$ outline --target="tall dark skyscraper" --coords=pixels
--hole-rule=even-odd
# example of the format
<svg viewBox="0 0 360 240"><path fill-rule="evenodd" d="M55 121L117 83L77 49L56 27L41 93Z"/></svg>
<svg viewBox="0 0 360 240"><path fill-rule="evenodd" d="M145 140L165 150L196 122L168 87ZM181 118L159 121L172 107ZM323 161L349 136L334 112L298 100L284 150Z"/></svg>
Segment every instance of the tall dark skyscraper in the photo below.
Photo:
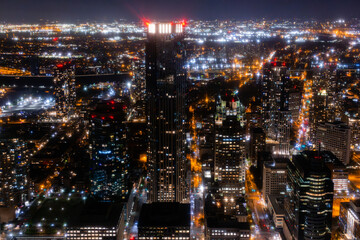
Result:
<svg viewBox="0 0 360 240"><path fill-rule="evenodd" d="M108 101L98 104L96 108L92 113L90 117L90 149L92 165L91 166L91 193L102 201L119 200L125 200L129 192L128 181L128 160L126 140L127 136L126 126L124 122L125 118L125 114L123 108L123 104L112 101Z"/></svg>
<svg viewBox="0 0 360 240"><path fill-rule="evenodd" d="M331 178L331 171L326 165L323 157L320 153L313 151L305 151L298 155L294 155L292 162L288 166L288 178L289 182L286 188L286 193L284 205L285 209L285 217L284 232L286 239L307 240L313 239L324 240L331 240L332 208L334 187Z"/></svg>
<svg viewBox="0 0 360 240"><path fill-rule="evenodd" d="M217 107L215 121L215 171L214 169L215 179L219 184L220 192L223 195L225 204L224 207L224 211L226 214L230 214L234 212L236 199L244 193L245 179L245 141L244 114L245 110L238 97L236 94L226 93L217 99Z"/></svg>
<svg viewBox="0 0 360 240"><path fill-rule="evenodd" d="M276 146L272 151L273 154L277 156L288 156L290 148L291 111L289 111L289 88L290 82L288 70L285 62L273 62L264 66L262 87L263 95L263 105L264 123L266 136L276 142Z"/></svg>
<svg viewBox="0 0 360 240"><path fill-rule="evenodd" d="M148 35L146 45L146 80L147 102L147 111L149 135L148 163L149 173L149 202L186 202L188 198L187 184L185 180L186 174L186 160L184 152L184 117L185 103L184 99L186 84L186 71L184 67L186 55L183 39L184 23L148 23Z"/></svg>

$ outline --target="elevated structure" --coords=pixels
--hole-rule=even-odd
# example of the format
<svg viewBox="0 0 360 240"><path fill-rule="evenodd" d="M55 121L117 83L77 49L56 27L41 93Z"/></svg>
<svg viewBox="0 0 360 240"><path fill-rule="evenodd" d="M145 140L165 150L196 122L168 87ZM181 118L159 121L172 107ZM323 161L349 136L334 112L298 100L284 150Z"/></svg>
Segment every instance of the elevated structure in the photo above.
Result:
<svg viewBox="0 0 360 240"><path fill-rule="evenodd" d="M215 158L214 171L215 179L219 184L220 192L224 199L225 204L224 209L225 214L232 214L235 210L235 202L236 198L241 196L244 192L245 180L245 129L243 126L242 121L244 114L244 108L236 94L225 93L217 99L217 108L215 120Z"/></svg>
<svg viewBox="0 0 360 240"><path fill-rule="evenodd" d="M89 141L90 141L91 173L91 193L102 201L106 201L119 200L124 201L127 197L129 192L128 177L129 160L127 150L127 129L124 122L126 119L123 104L111 100L98 103L94 112L93 110L90 116L90 124L89 128L90 132Z"/></svg>
<svg viewBox="0 0 360 240"><path fill-rule="evenodd" d="M58 118L63 118L64 120L68 119L75 113L76 99L76 93L75 72L75 65L71 63L57 64L54 70L54 74L55 96L56 102L55 104L56 114Z"/></svg>
<svg viewBox="0 0 360 240"><path fill-rule="evenodd" d="M333 183L331 179L331 171L326 165L324 158L319 153L312 151L306 151L301 154L293 156L293 160L288 166L288 176L289 182L286 188L286 194L284 204L285 211L284 234L287 240L313 239L324 240L330 240L331 236L333 195Z"/></svg>
<svg viewBox="0 0 360 240"><path fill-rule="evenodd" d="M148 158L149 180L149 202L184 202L188 201L188 195L187 184L185 180L187 171L184 147L185 139L184 135L185 113L185 105L186 71L184 67L186 56L185 46L183 40L184 27L182 23L147 23L148 31L146 45L146 72L147 114L149 139Z"/></svg>

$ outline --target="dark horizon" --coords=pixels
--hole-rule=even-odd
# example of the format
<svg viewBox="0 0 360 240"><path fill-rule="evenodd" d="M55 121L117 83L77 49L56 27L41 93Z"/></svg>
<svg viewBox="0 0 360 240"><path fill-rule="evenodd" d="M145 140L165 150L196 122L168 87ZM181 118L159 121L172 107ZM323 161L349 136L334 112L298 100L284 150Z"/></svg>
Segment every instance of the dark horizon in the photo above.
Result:
<svg viewBox="0 0 360 240"><path fill-rule="evenodd" d="M173 19L194 19L211 20L218 19L223 20L268 19L312 19L323 20L343 18L347 19L360 17L358 10L360 7L360 1L350 0L337 1L333 0L304 0L300 2L289 0L254 0L250 1L240 0L226 0L222 1L208 0L199 0L195 1L185 0L179 3L174 1L158 0L149 1L143 0L135 0L131 1L119 0L107 0L104 2L97 0L74 0L54 1L38 0L34 1L22 0L0 0L0 21L8 23L35 23L48 21L53 22L57 21L66 23L83 22L89 21L94 22L111 22L115 20L122 19L135 21L145 18L156 20Z"/></svg>

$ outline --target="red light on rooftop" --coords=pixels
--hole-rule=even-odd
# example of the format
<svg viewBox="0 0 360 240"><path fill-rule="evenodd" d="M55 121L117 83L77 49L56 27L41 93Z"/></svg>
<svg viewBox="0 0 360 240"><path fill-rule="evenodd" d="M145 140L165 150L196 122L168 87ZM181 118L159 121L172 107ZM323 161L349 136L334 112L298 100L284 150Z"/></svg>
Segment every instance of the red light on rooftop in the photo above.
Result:
<svg viewBox="0 0 360 240"><path fill-rule="evenodd" d="M113 100L109 103L114 104L115 104L115 102Z"/></svg>
<svg viewBox="0 0 360 240"><path fill-rule="evenodd" d="M111 114L110 119L114 119L114 115L113 117Z"/></svg>
<svg viewBox="0 0 360 240"><path fill-rule="evenodd" d="M150 25L151 21L150 20L143 17L142 16L141 20L146 27L148 27Z"/></svg>
<svg viewBox="0 0 360 240"><path fill-rule="evenodd" d="M57 64L57 66L56 64L57 68L63 68L65 66L62 64Z"/></svg>
<svg viewBox="0 0 360 240"><path fill-rule="evenodd" d="M55 42L59 40L58 39L60 38L57 37L53 38L53 42L54 40Z"/></svg>
<svg viewBox="0 0 360 240"><path fill-rule="evenodd" d="M105 120L105 117L101 117L102 120Z"/></svg>

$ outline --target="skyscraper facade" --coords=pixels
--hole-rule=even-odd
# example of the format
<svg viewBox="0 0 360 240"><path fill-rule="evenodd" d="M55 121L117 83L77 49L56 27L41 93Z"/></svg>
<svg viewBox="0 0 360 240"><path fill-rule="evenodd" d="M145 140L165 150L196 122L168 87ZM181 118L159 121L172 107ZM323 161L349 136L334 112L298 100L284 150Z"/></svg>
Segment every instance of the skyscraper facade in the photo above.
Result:
<svg viewBox="0 0 360 240"><path fill-rule="evenodd" d="M242 122L244 114L244 109L237 95L226 93L222 96L220 96L217 102L217 111L215 119L215 164L214 171L215 179L219 184L221 194L223 195L225 204L224 209L225 213L229 213L233 210L235 210L235 200L244 192L245 174L245 130L244 125Z"/></svg>
<svg viewBox="0 0 360 240"><path fill-rule="evenodd" d="M263 193L265 200L270 195L280 196L284 196L287 182L287 171L288 159L276 159L272 162L265 162L263 168Z"/></svg>
<svg viewBox="0 0 360 240"><path fill-rule="evenodd" d="M350 154L351 134L351 130L345 123L339 122L334 122L332 123L329 122L325 123L321 123L317 129L316 134L316 140L319 145L323 150L330 151L337 157L346 165L350 163Z"/></svg>
<svg viewBox="0 0 360 240"><path fill-rule="evenodd" d="M251 128L250 131L250 139L248 147L249 157L252 163L257 164L257 163L259 152L265 151L265 143L266 137L265 133L262 128Z"/></svg>
<svg viewBox="0 0 360 240"><path fill-rule="evenodd" d="M90 133L91 173L91 193L102 201L121 200L125 200L129 192L128 181L128 160L126 140L127 136L126 126L124 122L125 118L125 114L121 103L117 103L113 101L108 101L98 104L95 110L91 113L90 120Z"/></svg>
<svg viewBox="0 0 360 240"><path fill-rule="evenodd" d="M183 40L184 23L149 23L146 45L146 75L147 113L149 140L148 157L149 181L149 191L148 202L186 202L188 198L187 184L185 180L186 174L186 160L184 150L184 131L185 103L184 99L186 84L186 71L184 67L186 55L185 46Z"/></svg>
<svg viewBox="0 0 360 240"><path fill-rule="evenodd" d="M75 65L71 63L65 63L63 64L57 64L54 70L55 97L56 102L55 103L55 108L57 117L62 118L68 119L71 115L75 113L76 99L76 94L75 71Z"/></svg>
<svg viewBox="0 0 360 240"><path fill-rule="evenodd" d="M331 240L331 234L332 211L333 193L333 183L331 179L331 170L326 166L325 161L319 152L312 151L305 151L298 155L294 155L292 161L288 166L288 184L286 188L285 199L284 203L285 213L284 234L288 240L298 240L303 239L308 240L312 239L325 240Z"/></svg>
<svg viewBox="0 0 360 240"><path fill-rule="evenodd" d="M273 63L264 65L262 86L263 96L263 101L262 103L263 111L265 132L267 137L277 142L276 146L273 151L273 155L285 157L289 156L290 144L291 115L291 111L289 111L289 91L291 83L287 67L285 62L271 62Z"/></svg>
<svg viewBox="0 0 360 240"><path fill-rule="evenodd" d="M26 142L19 139L0 139L0 207L10 207L20 205L25 203L29 198L29 182L28 177L29 158L30 152Z"/></svg>

